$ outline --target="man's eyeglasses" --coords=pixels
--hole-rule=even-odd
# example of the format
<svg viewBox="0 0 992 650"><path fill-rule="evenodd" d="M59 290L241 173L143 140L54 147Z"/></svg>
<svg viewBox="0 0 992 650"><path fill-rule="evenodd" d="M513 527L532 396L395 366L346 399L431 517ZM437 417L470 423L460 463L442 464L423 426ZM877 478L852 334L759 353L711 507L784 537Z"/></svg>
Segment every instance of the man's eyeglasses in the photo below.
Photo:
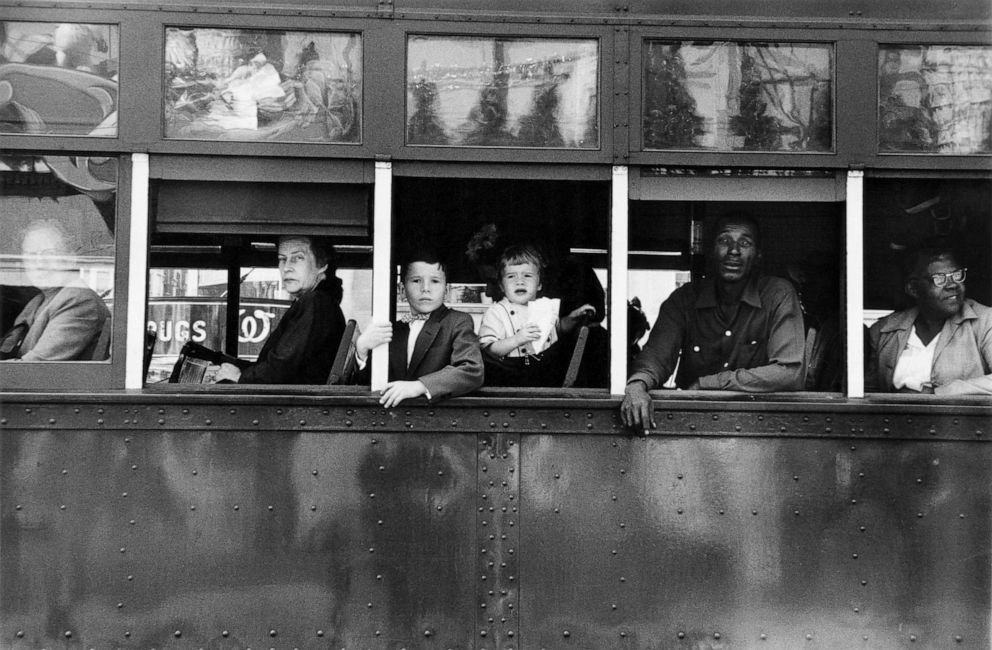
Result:
<svg viewBox="0 0 992 650"><path fill-rule="evenodd" d="M937 273L927 276L923 276L919 279L929 279L935 287L943 287L950 280L956 283L962 283L966 278L967 267L945 273Z"/></svg>

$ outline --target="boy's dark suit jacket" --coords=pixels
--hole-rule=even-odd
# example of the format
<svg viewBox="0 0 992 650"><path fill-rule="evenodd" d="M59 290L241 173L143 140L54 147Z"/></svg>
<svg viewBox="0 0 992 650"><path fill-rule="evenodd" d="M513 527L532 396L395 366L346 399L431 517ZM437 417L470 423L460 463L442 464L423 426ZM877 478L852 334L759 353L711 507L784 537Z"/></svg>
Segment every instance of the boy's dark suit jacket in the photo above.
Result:
<svg viewBox="0 0 992 650"><path fill-rule="evenodd" d="M406 323L394 323L393 338L389 345L389 381L420 380L426 387L433 401L465 394L477 389L483 384L484 374L481 351L471 315L442 306L432 313L421 330L408 367L406 362L409 327ZM371 363L368 363L360 376L360 383L365 383L369 380Z"/></svg>

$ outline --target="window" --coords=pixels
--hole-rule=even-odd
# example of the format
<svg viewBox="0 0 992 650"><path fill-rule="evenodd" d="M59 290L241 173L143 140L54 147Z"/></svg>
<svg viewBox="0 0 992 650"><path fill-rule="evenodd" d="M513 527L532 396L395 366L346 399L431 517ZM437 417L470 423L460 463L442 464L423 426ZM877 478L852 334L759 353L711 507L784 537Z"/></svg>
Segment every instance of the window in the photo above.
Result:
<svg viewBox="0 0 992 650"><path fill-rule="evenodd" d="M165 66L165 138L212 140L356 143L361 141L362 117L362 46L360 34L348 33L168 27L166 31Z"/></svg>
<svg viewBox="0 0 992 650"><path fill-rule="evenodd" d="M0 25L0 85L0 133L68 135L102 137L117 137L117 126L119 43L119 28L115 25L75 23L50 23L2 21Z"/></svg>
<svg viewBox="0 0 992 650"><path fill-rule="evenodd" d="M24 156L0 157L0 241L0 299L2 303L3 359L27 362L72 361L104 361L110 359L115 259L114 255L118 159L112 157Z"/></svg>
<svg viewBox="0 0 992 650"><path fill-rule="evenodd" d="M992 46L953 46L949 45L909 46L885 45L878 49L878 89L879 151L885 153L914 153L969 154L992 153Z"/></svg>
<svg viewBox="0 0 992 650"><path fill-rule="evenodd" d="M599 148L598 41L594 39L551 39L413 36L407 42L407 74L406 143L410 145L565 148L594 149Z"/></svg>
<svg viewBox="0 0 992 650"><path fill-rule="evenodd" d="M843 204L837 199L833 174L816 172L795 176L789 170L776 177L773 170L738 170L736 177L727 177L727 170L693 170L646 167L635 181L638 200L631 201L629 217L630 244L628 254L628 363L643 348L656 325L661 305L678 289L691 282L698 288L717 275L714 256L715 227L722 217L733 215L754 220L759 229L753 275L777 277L780 288L766 294L773 299L794 292L798 298L798 314L801 324L799 347L784 351L807 359L801 391L841 392L844 384L842 300L841 279ZM710 369L701 374L721 373L711 360L738 359L739 368L757 368L774 362L772 352L756 340L735 342L729 326L724 339L723 323L737 323L742 327L751 327L744 318L737 320L738 306L731 315L700 305L696 345L690 349L699 356L676 383L677 364L682 363L676 350L665 388L689 387L698 369ZM687 304L696 306L703 295L696 292ZM778 309L787 310L791 301L782 300ZM754 323L761 322L763 312L756 312ZM713 336L714 322L721 325Z"/></svg>
<svg viewBox="0 0 992 650"><path fill-rule="evenodd" d="M833 149L832 46L825 44L686 41L677 42L649 40L644 45L643 146L646 150L697 149L732 151L764 151L827 152Z"/></svg>
<svg viewBox="0 0 992 650"><path fill-rule="evenodd" d="M933 383L938 393L955 379L978 381L969 388L958 384L951 394L976 392L988 394L992 386L979 387L990 367L987 346L987 318L969 321L969 310L981 311L992 302L992 263L988 243L992 241L992 226L988 218L988 207L992 202L992 182L987 179L931 178L869 178L865 188L864 307L865 327L872 327L867 343L869 350L865 378L866 390L878 392L920 392L924 384ZM907 373L902 350L928 355L922 366L923 378ZM931 331L915 317L923 315L951 323ZM954 281L938 278L939 285L930 278L931 272L950 272L964 270ZM958 313L964 316L965 328L957 329ZM925 247L923 256L916 254L919 247Z"/></svg>
<svg viewBox="0 0 992 650"><path fill-rule="evenodd" d="M145 381L149 384L169 383L188 342L206 349L186 350L186 363L194 363L207 373L193 379L176 374L181 383L211 383L221 354L235 359L243 371L258 374L240 379L247 383L275 383L326 384L345 323L336 312L365 326L371 310L371 250L368 219L369 187L358 183L284 182L292 176L335 176L331 171L309 163L305 171L289 162L274 181L230 182L211 180L156 179L152 184L153 218L146 325L153 334ZM317 283L294 297L289 291L278 268L277 241L284 236L294 237L313 257L312 274L305 277ZM311 302L299 328L276 332L299 298L318 290L334 299ZM334 278L320 283L317 256L322 244L335 247L328 263L335 265ZM293 341L293 350L262 352L268 341ZM278 357L281 366L270 372L249 366Z"/></svg>
<svg viewBox="0 0 992 650"><path fill-rule="evenodd" d="M517 333L509 330L533 322L542 328L537 347L483 355L486 363L486 387L562 386L583 324L589 328L577 362L574 387L606 388L609 377L608 315L606 309L609 183L592 181L399 177L394 186L394 260L401 261L409 252L427 247L441 253L448 265L448 306L471 314L478 333L491 309L507 323L497 339ZM537 259L538 273L535 299L507 299L498 272L499 258L509 247L528 247L520 261ZM570 331L560 326L552 337L551 327L584 305L590 305L593 313L575 318ZM410 310L398 287L396 311L399 315ZM522 320L519 304L527 304L528 319Z"/></svg>

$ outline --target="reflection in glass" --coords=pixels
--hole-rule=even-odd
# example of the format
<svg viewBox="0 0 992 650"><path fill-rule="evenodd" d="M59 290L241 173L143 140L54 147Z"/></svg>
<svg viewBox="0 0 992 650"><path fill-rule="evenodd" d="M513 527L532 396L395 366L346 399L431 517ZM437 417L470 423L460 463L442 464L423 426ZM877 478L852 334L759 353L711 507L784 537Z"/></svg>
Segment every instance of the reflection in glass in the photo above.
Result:
<svg viewBox="0 0 992 650"><path fill-rule="evenodd" d="M358 34L246 30L205 28L187 29L173 27L166 30L165 70L166 88L165 111L165 137L219 140L357 143L361 137L362 63L361 40Z"/></svg>
<svg viewBox="0 0 992 650"><path fill-rule="evenodd" d="M90 361L110 358L111 308L114 274L114 240L117 158L8 156L0 158L0 250L0 313L3 337L0 341L0 356L5 360L42 361Z"/></svg>
<svg viewBox="0 0 992 650"><path fill-rule="evenodd" d="M680 42L648 41L645 48L643 137L645 149L698 149L764 151L830 151L832 146L832 50L830 45L786 43Z"/></svg>
<svg viewBox="0 0 992 650"><path fill-rule="evenodd" d="M881 46L879 52L879 150L885 152L920 152L952 154L992 153L992 46L925 46L921 47Z"/></svg>
<svg viewBox="0 0 992 650"><path fill-rule="evenodd" d="M407 56L407 143L426 145L543 147L548 148L595 148L599 147L598 124L598 42L593 39L508 39L418 36L409 38Z"/></svg>
<svg viewBox="0 0 992 650"><path fill-rule="evenodd" d="M116 25L1 21L0 26L0 133L75 135L115 137L117 133L119 30Z"/></svg>

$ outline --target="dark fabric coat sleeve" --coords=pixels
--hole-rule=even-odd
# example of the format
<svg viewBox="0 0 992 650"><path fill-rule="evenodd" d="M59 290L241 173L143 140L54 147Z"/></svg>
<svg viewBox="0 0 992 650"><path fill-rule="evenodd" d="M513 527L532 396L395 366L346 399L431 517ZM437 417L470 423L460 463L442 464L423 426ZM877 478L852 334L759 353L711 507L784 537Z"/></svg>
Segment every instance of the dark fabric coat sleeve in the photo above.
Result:
<svg viewBox="0 0 992 650"><path fill-rule="evenodd" d="M258 361L242 371L239 383L304 384L325 384L327 379L333 359L345 327L345 321L339 306L332 298L317 291L302 297L287 311L273 336L274 340L267 343Z"/></svg>
<svg viewBox="0 0 992 650"><path fill-rule="evenodd" d="M474 330L474 323L470 315L455 311L451 311L446 315L451 327L444 327L434 345L450 345L450 356L447 364L436 370L424 374L418 377L430 393L432 401L463 395L481 387L484 380L484 370L480 345Z"/></svg>

